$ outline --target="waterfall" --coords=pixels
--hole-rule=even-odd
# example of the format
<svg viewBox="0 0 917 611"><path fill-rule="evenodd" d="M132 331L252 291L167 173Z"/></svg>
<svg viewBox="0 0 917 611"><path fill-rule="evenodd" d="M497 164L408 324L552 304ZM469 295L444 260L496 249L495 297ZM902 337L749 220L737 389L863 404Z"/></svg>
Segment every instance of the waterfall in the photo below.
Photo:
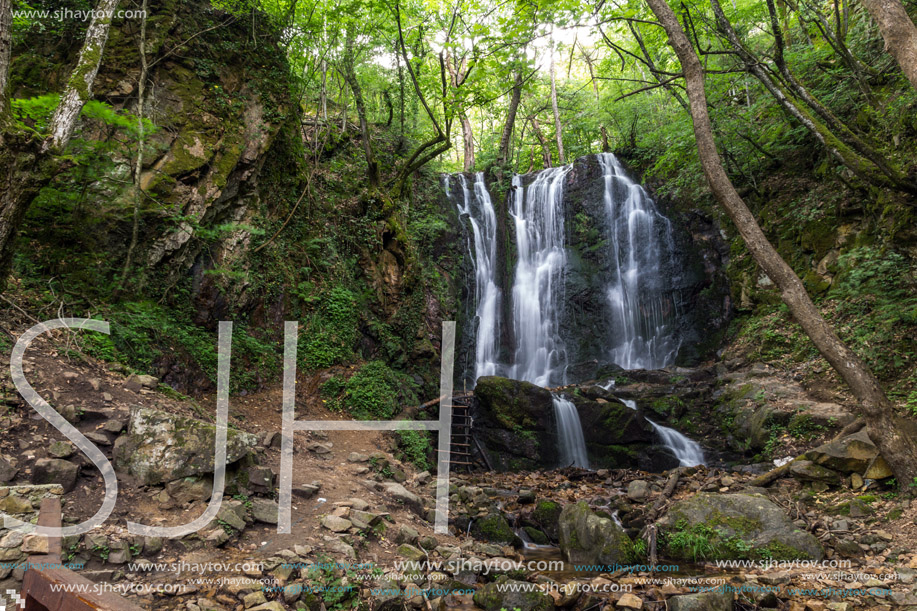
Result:
<svg viewBox="0 0 917 611"><path fill-rule="evenodd" d="M513 203L511 213L515 226L517 253L518 258L512 291L513 315L513 328L516 345L515 355L510 377L531 382L546 387L565 383L566 352L559 328L563 304L563 281L567 258L565 244L563 205L563 181L572 165L540 171L532 183L523 190L519 176L514 176L512 183Z"/></svg>
<svg viewBox="0 0 917 611"><path fill-rule="evenodd" d="M469 253L473 262L475 276L476 330L474 378L496 375L498 371L499 312L502 295L496 281L496 268L497 264L496 245L497 222L494 207L482 172L475 173L473 186L470 191L465 174L459 174L458 179L463 197L456 205L461 216L467 216L472 229L473 249L469 244ZM451 197L448 175L445 179L446 197Z"/></svg>
<svg viewBox="0 0 917 611"><path fill-rule="evenodd" d="M589 469L589 464L580 419L577 411L573 403L564 397L556 394L552 396L557 425L557 432L559 443L560 467L574 466Z"/></svg>
<svg viewBox="0 0 917 611"><path fill-rule="evenodd" d="M674 325L674 297L666 285L663 266L671 260L672 231L670 222L658 212L653 201L642 187L627 176L616 157L608 152L597 155L604 181L604 202L608 220L611 248L612 277L607 289L607 297L611 315L612 339L611 360L625 369L659 369L671 363L679 347Z"/></svg>
<svg viewBox="0 0 917 611"><path fill-rule="evenodd" d="M664 446L672 451L675 456L679 461L680 466L693 466L705 464L703 451L700 445L674 429L660 425L647 418L647 420L658 434ZM636 410L637 406L635 400L625 399L620 399L624 404L631 409Z"/></svg>

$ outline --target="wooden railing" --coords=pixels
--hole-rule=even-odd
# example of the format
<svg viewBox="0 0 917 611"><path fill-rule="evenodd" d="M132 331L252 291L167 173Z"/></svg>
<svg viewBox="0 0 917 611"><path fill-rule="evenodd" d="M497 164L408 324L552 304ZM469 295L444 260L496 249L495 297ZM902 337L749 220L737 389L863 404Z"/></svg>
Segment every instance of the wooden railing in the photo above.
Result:
<svg viewBox="0 0 917 611"><path fill-rule="evenodd" d="M61 565L61 542L59 537L48 537L48 553L31 555L28 559L29 567L24 576L21 593L25 611L143 611L141 608L122 597L110 592L94 592L94 582ZM47 498L42 501L38 522L40 526L61 527L61 503L59 498ZM8 603L9 611L22 608Z"/></svg>

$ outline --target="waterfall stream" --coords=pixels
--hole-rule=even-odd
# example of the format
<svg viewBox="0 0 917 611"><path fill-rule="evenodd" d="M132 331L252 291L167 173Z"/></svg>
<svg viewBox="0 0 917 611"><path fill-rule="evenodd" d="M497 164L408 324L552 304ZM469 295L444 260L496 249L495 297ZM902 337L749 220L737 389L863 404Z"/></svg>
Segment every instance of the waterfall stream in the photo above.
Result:
<svg viewBox="0 0 917 611"><path fill-rule="evenodd" d="M589 465L581 423L575 405L564 397L556 394L552 398L556 417L560 450L560 467L574 466L588 469Z"/></svg>
<svg viewBox="0 0 917 611"><path fill-rule="evenodd" d="M497 216L481 172L475 175L471 188L466 174L456 174L462 197L450 192L450 177L445 178L446 193L472 228L468 247L475 269L475 355L474 378L500 374L546 387L567 384L568 356L560 325L565 305L564 285L568 259L564 220L564 182L573 165L541 170L525 187L521 176L513 175L508 212L515 230L516 261L511 292L511 327L514 344L512 363L499 363L501 303L503 296L497 280ZM658 369L672 363L680 345L675 321L676 301L663 273L673 258L671 222L659 213L646 191L627 176L618 160L609 152L597 155L604 183L603 195L609 241L610 272L606 292L611 334L607 358L625 369ZM553 400L561 466L589 467L582 428L576 406L567 398L554 393ZM665 446L671 449L682 465L703 464L703 452L699 445L674 430L650 421Z"/></svg>
<svg viewBox="0 0 917 611"><path fill-rule="evenodd" d="M693 466L705 464L703 450L700 445L674 429L660 425L651 420L646 418L659 436L664 446L671 450L675 456L679 461L680 466ZM637 406L635 400L625 399L620 400L631 409L636 410Z"/></svg>
<svg viewBox="0 0 917 611"><path fill-rule="evenodd" d="M484 376L496 375L498 371L497 357L499 332L499 312L502 295L496 281L496 237L497 223L495 210L481 171L475 174L473 186L469 191L467 177L459 173L458 178L462 193L462 199L456 204L460 215L467 215L472 231L473 247L471 251L475 275L476 330L474 379ZM449 189L449 176L445 180L447 196L451 196Z"/></svg>
<svg viewBox="0 0 917 611"><path fill-rule="evenodd" d="M610 229L611 251L613 274L606 291L610 308L614 346L611 351L611 360L625 369L659 369L671 363L679 347L674 330L674 302L665 284L662 267L671 256L672 234L670 221L658 213L653 201L642 187L627 176L616 157L608 152L597 155L604 181L604 201Z"/></svg>
<svg viewBox="0 0 917 611"><path fill-rule="evenodd" d="M515 358L510 377L547 387L565 383L566 353L559 329L563 300L563 279L567 258L565 243L563 207L563 181L572 166L565 166L540 171L534 181L523 190L519 176L514 176L511 215L515 225L517 261L512 292L514 337L516 342Z"/></svg>

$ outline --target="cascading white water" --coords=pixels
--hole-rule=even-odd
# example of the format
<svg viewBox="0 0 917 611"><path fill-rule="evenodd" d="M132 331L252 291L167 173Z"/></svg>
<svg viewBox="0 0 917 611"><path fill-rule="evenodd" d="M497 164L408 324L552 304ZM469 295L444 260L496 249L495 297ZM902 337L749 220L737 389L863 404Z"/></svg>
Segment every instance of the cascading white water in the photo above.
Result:
<svg viewBox="0 0 917 611"><path fill-rule="evenodd" d="M693 466L705 464L703 450L698 443L690 439L674 429L660 425L647 418L646 419L652 426L659 436L664 446L671 450L675 456L679 461L680 466ZM620 399L625 405L631 409L636 410L637 406L635 400L625 399Z"/></svg>
<svg viewBox="0 0 917 611"><path fill-rule="evenodd" d="M589 464L580 419L574 404L566 398L556 394L552 396L557 426L559 445L560 467L574 466L589 469Z"/></svg>
<svg viewBox="0 0 917 611"><path fill-rule="evenodd" d="M565 383L566 353L559 327L563 304L563 282L567 258L565 244L563 205L563 181L571 166L545 169L523 190L519 176L513 177L513 203L511 212L515 225L517 257L512 295L513 302L513 328L516 345L514 363L510 372L511 377L546 387Z"/></svg>
<svg viewBox="0 0 917 611"><path fill-rule="evenodd" d="M466 175L458 174L458 180L462 190L462 199L457 205L460 215L467 215L472 228L473 246L472 258L475 273L476 331L474 379L484 376L492 376L498 373L499 366L497 361L499 329L499 315L502 293L496 282L496 267L497 263L496 244L497 219L493 204L485 183L483 173L477 172L473 186L469 191ZM451 196L449 188L449 176L445 180L447 197Z"/></svg>
<svg viewBox="0 0 917 611"><path fill-rule="evenodd" d="M653 201L642 187L627 176L616 157L608 152L597 155L604 181L604 200L608 221L611 246L612 277L606 291L610 309L613 348L610 353L611 360L625 369L656 369L664 367L673 360L679 346L674 325L674 302L662 268L671 258L672 235L670 222L658 212Z"/></svg>

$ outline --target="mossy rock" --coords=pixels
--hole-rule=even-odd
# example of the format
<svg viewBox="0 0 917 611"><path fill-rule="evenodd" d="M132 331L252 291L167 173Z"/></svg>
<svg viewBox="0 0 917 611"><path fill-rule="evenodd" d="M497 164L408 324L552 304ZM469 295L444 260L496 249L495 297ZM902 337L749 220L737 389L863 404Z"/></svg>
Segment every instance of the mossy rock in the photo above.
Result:
<svg viewBox="0 0 917 611"><path fill-rule="evenodd" d="M559 536L558 521L563 509L559 503L547 500L542 500L537 503L532 514L532 518L539 528L553 541L557 541Z"/></svg>
<svg viewBox="0 0 917 611"><path fill-rule="evenodd" d="M577 503L565 506L559 518L559 538L562 554L568 562L580 564L597 564L610 565L627 563L633 544L630 538L624 533L623 529L610 519L600 517L591 510L586 502L581 501Z"/></svg>
<svg viewBox="0 0 917 611"><path fill-rule="evenodd" d="M537 590L532 590L527 587L531 585L525 582L500 578L496 582L488 584L476 591L473 597L474 604L486 611L500 611L504 610L521 611L553 611L555 607L553 598L547 594Z"/></svg>
<svg viewBox="0 0 917 611"><path fill-rule="evenodd" d="M781 508L763 496L755 494L721 494L700 493L674 504L659 525L663 537L668 538L682 531L701 529L709 539L710 549L714 550L718 558L772 559L776 560L807 559L821 560L825 553L819 541L811 534L796 527L789 519Z"/></svg>
<svg viewBox="0 0 917 611"><path fill-rule="evenodd" d="M500 513L494 513L483 518L475 520L472 524L471 531L472 536L477 539L497 543L505 543L512 544L516 539L516 535L505 518Z"/></svg>

